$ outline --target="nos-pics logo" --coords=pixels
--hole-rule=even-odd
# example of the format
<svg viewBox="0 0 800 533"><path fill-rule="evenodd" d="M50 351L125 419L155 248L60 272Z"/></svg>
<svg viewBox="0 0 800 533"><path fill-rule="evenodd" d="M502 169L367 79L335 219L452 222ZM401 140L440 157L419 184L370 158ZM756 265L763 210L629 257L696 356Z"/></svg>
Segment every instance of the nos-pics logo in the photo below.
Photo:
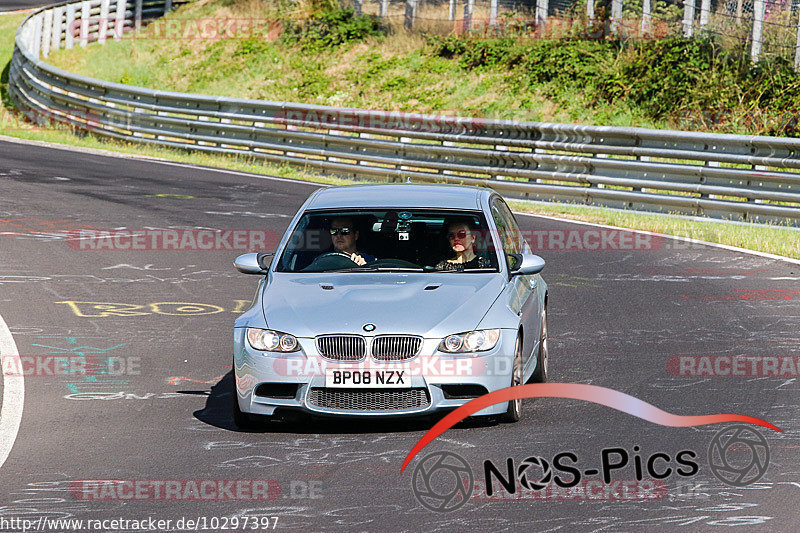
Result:
<svg viewBox="0 0 800 533"><path fill-rule="evenodd" d="M460 456L451 452L443 451L429 454L420 461L414 470L412 477L412 489L418 501L427 509L438 512L446 512L455 510L463 506L471 496L474 486L474 476L469 464Z"/></svg>
<svg viewBox="0 0 800 533"><path fill-rule="evenodd" d="M767 441L758 431L742 423L722 429L712 438L708 451L708 461L711 471L718 480L729 486L743 487L759 481L767 471L770 455ZM461 456L446 450L426 455L415 467L412 477L412 490L417 500L427 509L437 512L448 512L460 508L471 498L475 484L474 475L470 466ZM538 491L546 488L553 479L552 467L544 458L530 457L519 463L516 473L520 486L526 489Z"/></svg>

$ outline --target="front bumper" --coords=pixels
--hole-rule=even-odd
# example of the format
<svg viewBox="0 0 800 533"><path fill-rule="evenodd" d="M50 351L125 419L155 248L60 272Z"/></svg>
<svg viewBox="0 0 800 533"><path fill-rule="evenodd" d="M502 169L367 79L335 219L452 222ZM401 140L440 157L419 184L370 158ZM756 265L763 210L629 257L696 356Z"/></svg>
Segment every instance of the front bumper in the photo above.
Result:
<svg viewBox="0 0 800 533"><path fill-rule="evenodd" d="M466 403L474 397L508 387L511 383L511 372L517 335L516 330L501 330L501 337L493 350L473 355L452 355L436 351L442 339L424 339L419 354L413 358L402 362L383 362L374 360L369 356L358 362L331 361L322 357L317 350L314 338L298 338L302 351L290 354L263 352L252 349L246 339L246 328L234 328L234 373L237 398L241 411L252 414L273 415L277 409L288 409L323 415L384 417L389 416L417 416L449 411ZM334 369L395 369L411 373L411 385L406 388L326 388L326 370ZM481 410L475 415L495 415L507 411L505 402Z"/></svg>

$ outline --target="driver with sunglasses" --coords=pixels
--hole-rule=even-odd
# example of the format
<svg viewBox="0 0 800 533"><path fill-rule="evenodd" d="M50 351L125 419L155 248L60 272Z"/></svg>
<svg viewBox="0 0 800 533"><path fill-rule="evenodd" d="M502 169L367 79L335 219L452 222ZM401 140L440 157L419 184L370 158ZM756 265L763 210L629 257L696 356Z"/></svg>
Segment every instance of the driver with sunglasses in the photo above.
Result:
<svg viewBox="0 0 800 533"><path fill-rule="evenodd" d="M376 257L362 252L358 252L356 246L356 242L359 236L352 219L348 217L337 217L332 220L329 229L333 245L335 251L349 256L351 260L360 266L376 261Z"/></svg>

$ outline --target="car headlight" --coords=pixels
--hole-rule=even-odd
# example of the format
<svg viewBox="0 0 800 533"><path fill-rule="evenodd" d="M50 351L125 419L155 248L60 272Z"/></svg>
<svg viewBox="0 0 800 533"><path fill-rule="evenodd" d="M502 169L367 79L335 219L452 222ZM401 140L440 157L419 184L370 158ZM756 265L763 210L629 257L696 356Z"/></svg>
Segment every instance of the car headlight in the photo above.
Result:
<svg viewBox="0 0 800 533"><path fill-rule="evenodd" d="M500 336L500 329L489 329L487 330L478 330L462 333L450 335L443 340L439 346L439 350L448 353L467 353L485 351L493 349L496 345Z"/></svg>
<svg viewBox="0 0 800 533"><path fill-rule="evenodd" d="M256 328L247 328L247 338L251 347L260 351L283 352L294 352L300 349L299 343L295 337L289 334L276 331Z"/></svg>

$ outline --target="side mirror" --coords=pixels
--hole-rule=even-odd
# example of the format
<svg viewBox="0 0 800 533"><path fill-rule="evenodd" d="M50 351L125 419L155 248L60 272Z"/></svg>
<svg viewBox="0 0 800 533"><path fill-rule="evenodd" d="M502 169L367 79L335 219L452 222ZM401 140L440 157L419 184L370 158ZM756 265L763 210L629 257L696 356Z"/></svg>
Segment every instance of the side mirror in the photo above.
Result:
<svg viewBox="0 0 800 533"><path fill-rule="evenodd" d="M531 275L536 274L542 271L545 265L545 261L540 257L536 255L527 253L521 254L508 254L509 258L510 270L511 275Z"/></svg>
<svg viewBox="0 0 800 533"><path fill-rule="evenodd" d="M248 274L266 274L269 268L269 264L265 260L273 255L269 253L247 253L237 257L234 262L234 265L240 272Z"/></svg>

